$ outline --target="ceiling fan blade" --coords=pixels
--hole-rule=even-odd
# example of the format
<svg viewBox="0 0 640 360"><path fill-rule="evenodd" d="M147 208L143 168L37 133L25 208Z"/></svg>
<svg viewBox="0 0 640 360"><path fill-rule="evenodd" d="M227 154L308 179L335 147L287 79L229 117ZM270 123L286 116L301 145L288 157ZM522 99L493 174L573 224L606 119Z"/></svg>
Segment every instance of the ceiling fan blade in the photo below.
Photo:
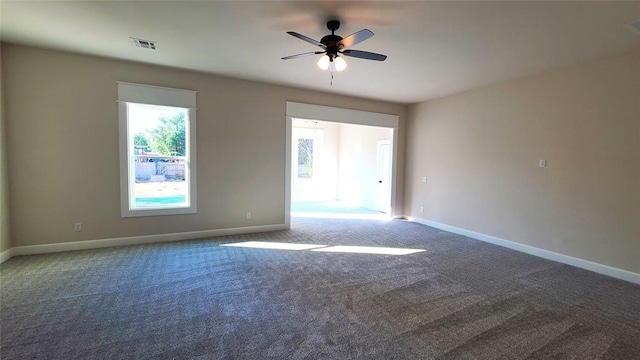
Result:
<svg viewBox="0 0 640 360"><path fill-rule="evenodd" d="M346 56L365 59L370 60L380 61L384 61L387 57L386 55L375 53L363 51L355 50L345 50L341 52L341 53Z"/></svg>
<svg viewBox="0 0 640 360"><path fill-rule="evenodd" d="M326 49L326 46L323 44L313 39L308 37L292 31L289 31L286 33L302 40L312 44L320 47L324 49Z"/></svg>
<svg viewBox="0 0 640 360"><path fill-rule="evenodd" d="M338 41L338 45L342 45L346 48L351 47L373 36L374 34L373 32L367 29L363 29L344 38L339 42Z"/></svg>
<svg viewBox="0 0 640 360"><path fill-rule="evenodd" d="M280 58L283 60L285 60L303 57L314 55L322 54L326 52L321 51L317 51L315 52L310 52L293 55L288 56Z"/></svg>

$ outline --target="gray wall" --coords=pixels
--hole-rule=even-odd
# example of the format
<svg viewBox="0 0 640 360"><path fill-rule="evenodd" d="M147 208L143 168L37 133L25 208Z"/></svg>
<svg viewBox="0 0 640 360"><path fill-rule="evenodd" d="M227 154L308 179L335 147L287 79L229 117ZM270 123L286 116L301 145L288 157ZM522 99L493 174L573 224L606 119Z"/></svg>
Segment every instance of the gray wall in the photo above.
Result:
<svg viewBox="0 0 640 360"><path fill-rule="evenodd" d="M286 101L292 101L398 115L404 125L406 106L395 104L239 80L188 71L8 44L2 44L6 111L8 168L10 184L10 204L13 246L18 246L241 227L284 223L284 201ZM198 168L198 213L189 215L129 218L121 218L119 199L118 126L116 81L122 81L194 90L198 91L197 142ZM74 222L83 222L82 232L73 232ZM400 188L397 207L402 208ZM245 219L245 212L252 212L252 219Z"/></svg>
<svg viewBox="0 0 640 360"><path fill-rule="evenodd" d="M405 214L639 273L640 266L640 51L604 59L414 105L409 108L406 150ZM548 159L548 168L538 168L539 159ZM428 176L427 184L420 181L422 176Z"/></svg>

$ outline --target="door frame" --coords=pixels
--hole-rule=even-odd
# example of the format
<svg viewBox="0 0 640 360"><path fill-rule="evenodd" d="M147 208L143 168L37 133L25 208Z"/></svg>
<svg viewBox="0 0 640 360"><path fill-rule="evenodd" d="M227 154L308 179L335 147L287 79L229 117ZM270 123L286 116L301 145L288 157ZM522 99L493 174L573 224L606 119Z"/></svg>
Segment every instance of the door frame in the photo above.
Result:
<svg viewBox="0 0 640 360"><path fill-rule="evenodd" d="M391 204L391 189L390 184L384 183L383 186L384 191L384 195L383 202L390 202L387 204L382 206L382 209L380 209L381 200L380 195L380 187L377 187L376 192L376 203L377 211L379 211L390 214ZM378 140L377 142L376 165L377 169L376 170L377 180L380 181L384 180L384 166L381 160L381 147L385 145L389 145L389 149L391 152L391 141L389 138L384 140ZM391 159L392 155L390 152L389 157L389 172L391 172ZM389 174L389 180L391 180L393 174Z"/></svg>
<svg viewBox="0 0 640 360"><path fill-rule="evenodd" d="M285 215L285 226L290 229L291 205L291 186L292 176L291 172L292 148L292 124L294 119L316 120L330 122L372 126L388 128L392 129L391 166L391 192L390 217L396 216L396 190L398 159L398 136L399 116L372 112L316 105L286 101L286 108L285 151Z"/></svg>

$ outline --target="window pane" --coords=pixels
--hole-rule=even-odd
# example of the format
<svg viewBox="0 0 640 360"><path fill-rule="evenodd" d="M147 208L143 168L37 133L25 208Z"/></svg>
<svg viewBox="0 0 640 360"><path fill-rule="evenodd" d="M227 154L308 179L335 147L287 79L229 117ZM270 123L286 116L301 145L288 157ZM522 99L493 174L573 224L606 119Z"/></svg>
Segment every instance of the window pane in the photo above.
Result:
<svg viewBox="0 0 640 360"><path fill-rule="evenodd" d="M298 139L298 178L312 178L313 174L313 139Z"/></svg>
<svg viewBox="0 0 640 360"><path fill-rule="evenodd" d="M189 191L186 180L188 176L187 160L186 155L188 109L136 104L129 104L129 129L131 149L130 157L133 164L133 179L129 179L134 183L130 204L132 209L149 208L169 208L189 206Z"/></svg>

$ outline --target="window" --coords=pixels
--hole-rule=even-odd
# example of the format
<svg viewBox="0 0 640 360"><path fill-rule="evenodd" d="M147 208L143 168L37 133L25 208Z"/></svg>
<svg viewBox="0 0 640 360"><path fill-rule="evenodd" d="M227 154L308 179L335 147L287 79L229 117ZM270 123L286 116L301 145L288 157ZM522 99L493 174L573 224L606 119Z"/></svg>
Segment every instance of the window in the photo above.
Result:
<svg viewBox="0 0 640 360"><path fill-rule="evenodd" d="M118 82L120 146L121 214L126 217L196 213L196 159L195 148L196 110L195 103L196 95L194 91L165 88Z"/></svg>
<svg viewBox="0 0 640 360"><path fill-rule="evenodd" d="M323 143L324 130L317 128L294 127L292 136L293 146L291 154L292 177L293 185L294 189L302 196L300 192L316 193L319 189L315 187L322 187L322 180L318 177L323 171L317 172L322 169L323 159L323 151L324 141Z"/></svg>
<svg viewBox="0 0 640 360"><path fill-rule="evenodd" d="M307 139L300 138L298 141L298 178L313 178L313 139Z"/></svg>

